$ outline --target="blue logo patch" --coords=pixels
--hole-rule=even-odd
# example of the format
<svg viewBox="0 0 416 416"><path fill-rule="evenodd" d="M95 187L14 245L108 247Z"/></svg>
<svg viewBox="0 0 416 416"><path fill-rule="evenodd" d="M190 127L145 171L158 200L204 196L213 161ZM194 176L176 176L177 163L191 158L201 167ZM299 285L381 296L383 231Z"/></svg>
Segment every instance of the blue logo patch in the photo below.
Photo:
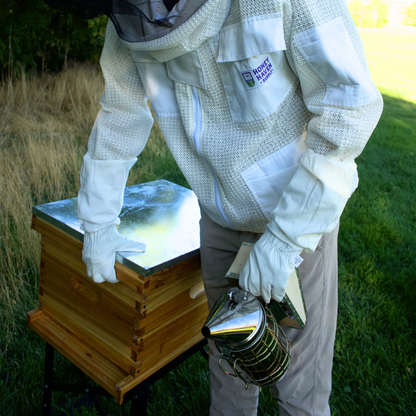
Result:
<svg viewBox="0 0 416 416"><path fill-rule="evenodd" d="M251 69L247 69L243 71L240 71L242 77L245 83L247 90L255 89L261 87L271 77L274 72L274 68L269 56L267 56L260 65L256 67Z"/></svg>

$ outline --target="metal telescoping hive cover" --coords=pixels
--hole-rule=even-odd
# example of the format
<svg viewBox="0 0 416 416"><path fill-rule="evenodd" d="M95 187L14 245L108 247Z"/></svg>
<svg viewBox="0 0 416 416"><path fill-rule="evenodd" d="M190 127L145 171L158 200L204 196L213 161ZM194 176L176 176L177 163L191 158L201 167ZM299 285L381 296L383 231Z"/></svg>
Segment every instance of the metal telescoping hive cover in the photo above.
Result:
<svg viewBox="0 0 416 416"><path fill-rule="evenodd" d="M190 190L165 180L157 180L157 181L126 187L124 195L124 204L120 215L121 223L117 228L119 232L128 238L146 243L146 251L142 253L125 252L117 253L116 260L144 277L179 263L198 254L200 245L199 230L200 211L195 194ZM77 219L77 198L49 203L33 207L33 214L66 232L70 235L82 241L84 232L80 228L80 223Z"/></svg>

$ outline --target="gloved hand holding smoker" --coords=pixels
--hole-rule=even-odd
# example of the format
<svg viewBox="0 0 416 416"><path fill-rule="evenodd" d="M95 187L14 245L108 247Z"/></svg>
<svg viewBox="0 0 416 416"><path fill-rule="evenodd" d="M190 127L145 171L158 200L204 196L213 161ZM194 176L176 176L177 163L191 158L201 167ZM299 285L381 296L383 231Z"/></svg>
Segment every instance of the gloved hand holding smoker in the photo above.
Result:
<svg viewBox="0 0 416 416"><path fill-rule="evenodd" d="M85 232L83 256L89 274L96 282L115 281L114 266L115 252L125 250L143 251L145 245L125 240L116 231L129 169L145 146L153 121L147 102L151 104L156 119L171 152L199 200L201 208L201 268L209 307L231 287L225 277L243 241L256 243L240 275L241 287L266 301L282 299L295 258L300 255L304 260L298 270L309 318L303 331L289 329L286 333L292 344L291 364L283 380L273 387L281 415L328 415L337 309L337 234L340 215L359 181L354 158L359 156L377 123L382 110L382 99L370 77L359 35L344 0L183 0L143 1L117 0L101 1L47 0L56 8L80 9L89 18L105 12L110 18L100 63L106 83L100 111L91 134L81 174L78 215ZM218 369L218 350L211 344L210 372L211 392L210 416L256 415L259 390L251 384L247 390L240 379L228 377Z"/></svg>
<svg viewBox="0 0 416 416"><path fill-rule="evenodd" d="M302 158L298 169L282 198L273 213L275 220L268 224L265 232L255 245L246 264L240 274L240 287L257 296L261 296L267 304L272 299L280 302L284 296L289 276L293 271L295 262L294 258L304 250L313 253L323 234L329 234L336 226L343 209L352 192L357 172L355 162L344 163L331 160L322 156L306 153ZM305 206L299 207L293 199L285 196L290 195L291 187L295 191L297 186L303 186L305 191L316 187L319 182L319 188L310 193L311 198L305 202ZM283 217L287 228L282 230L278 224ZM297 218L299 208L303 214L301 224ZM327 172L322 176L323 166ZM324 199L326 204L321 204Z"/></svg>

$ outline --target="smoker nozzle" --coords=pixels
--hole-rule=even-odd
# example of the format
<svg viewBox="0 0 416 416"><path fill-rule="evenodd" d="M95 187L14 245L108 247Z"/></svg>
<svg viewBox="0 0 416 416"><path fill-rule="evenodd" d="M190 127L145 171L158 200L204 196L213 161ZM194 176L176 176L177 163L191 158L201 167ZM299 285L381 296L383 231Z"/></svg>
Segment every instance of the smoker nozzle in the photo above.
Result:
<svg viewBox="0 0 416 416"><path fill-rule="evenodd" d="M208 326L204 326L201 330L202 335L206 338L210 337L211 333L211 332Z"/></svg>

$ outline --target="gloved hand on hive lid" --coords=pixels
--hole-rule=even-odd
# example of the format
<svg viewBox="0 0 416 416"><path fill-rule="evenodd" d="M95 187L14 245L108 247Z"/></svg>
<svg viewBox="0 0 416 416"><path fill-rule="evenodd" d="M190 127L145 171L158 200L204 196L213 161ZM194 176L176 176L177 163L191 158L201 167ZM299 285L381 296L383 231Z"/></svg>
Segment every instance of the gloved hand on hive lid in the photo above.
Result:
<svg viewBox="0 0 416 416"><path fill-rule="evenodd" d="M123 160L92 160L88 154L84 157L81 173L81 187L78 197L78 217L82 225L81 228L85 231L82 258L87 268L87 273L97 284L105 281L116 283L115 263L116 253L128 251L133 252L144 252L146 247L144 243L131 240L121 235L116 229L116 225L120 223L119 214L122 208L124 191L129 171L137 160L136 158L127 161Z"/></svg>
<svg viewBox="0 0 416 416"><path fill-rule="evenodd" d="M129 239L123 236L116 230L115 225L111 225L94 233L85 232L84 239L84 245L82 254L82 258L87 268L87 275L92 278L94 282L99 283L106 281L113 283L118 283L115 272L115 258L116 252L123 252L127 251L140 252L145 252L146 245Z"/></svg>

